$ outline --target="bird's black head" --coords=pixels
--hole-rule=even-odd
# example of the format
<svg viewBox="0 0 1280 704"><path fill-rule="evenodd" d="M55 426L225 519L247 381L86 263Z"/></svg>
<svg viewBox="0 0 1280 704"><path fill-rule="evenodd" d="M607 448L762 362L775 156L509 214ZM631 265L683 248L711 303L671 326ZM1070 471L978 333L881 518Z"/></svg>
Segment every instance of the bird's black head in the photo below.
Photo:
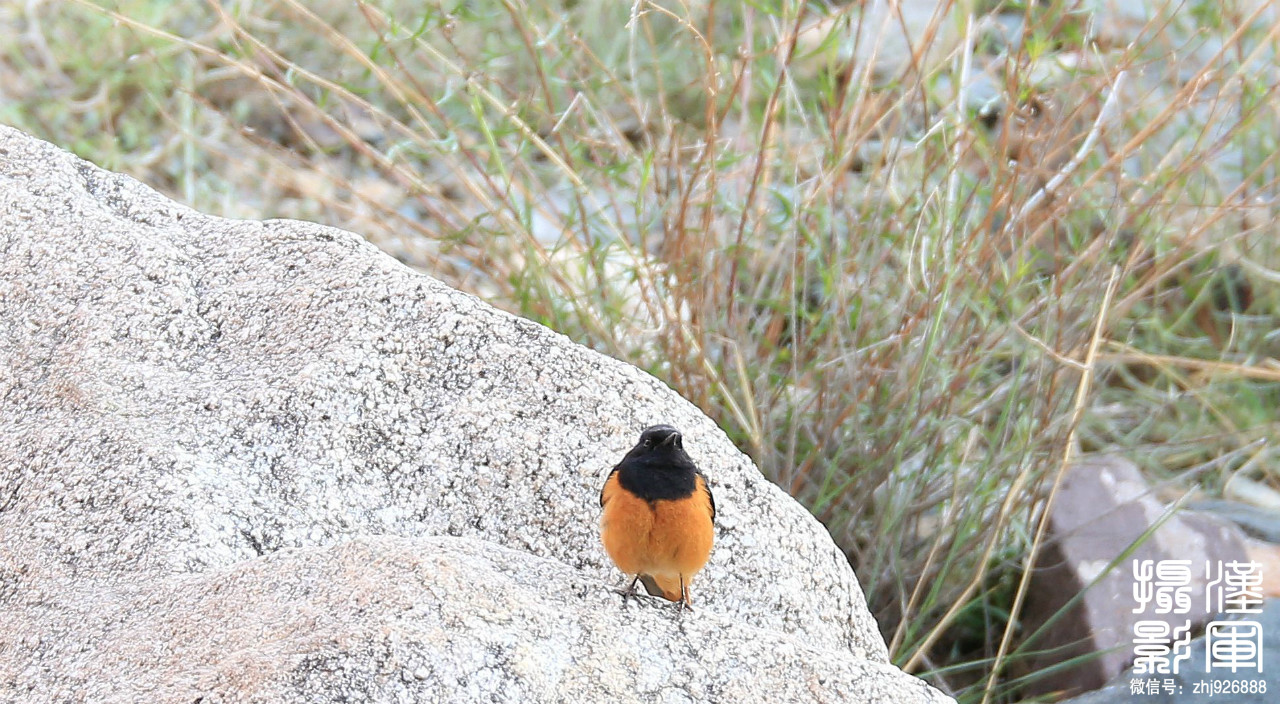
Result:
<svg viewBox="0 0 1280 704"><path fill-rule="evenodd" d="M648 452L663 453L679 450L683 454L682 437L678 430L670 425L661 424L645 428L642 432L636 449L642 449Z"/></svg>
<svg viewBox="0 0 1280 704"><path fill-rule="evenodd" d="M623 459L616 469L620 473L619 480L631 492L648 500L679 498L690 495L695 487L696 466L683 447L681 434L673 426L663 424L651 426L643 430L638 443Z"/></svg>

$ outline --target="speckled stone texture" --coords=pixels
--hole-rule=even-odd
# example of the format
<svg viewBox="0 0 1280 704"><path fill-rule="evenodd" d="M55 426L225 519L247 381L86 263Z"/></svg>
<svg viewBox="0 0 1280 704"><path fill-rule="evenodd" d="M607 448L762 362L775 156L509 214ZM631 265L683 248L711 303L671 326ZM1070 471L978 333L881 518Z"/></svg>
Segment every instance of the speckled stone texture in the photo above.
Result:
<svg viewBox="0 0 1280 704"><path fill-rule="evenodd" d="M0 701L559 701L948 701L892 666L852 571L821 526L759 472L697 409L650 376L409 270L350 233L302 222L234 221L205 216L19 132L0 126ZM623 583L596 539L598 487L644 425L668 422L684 430L687 448L709 477L719 504L718 545L694 589L696 611L681 615L665 603L625 602L610 589Z"/></svg>

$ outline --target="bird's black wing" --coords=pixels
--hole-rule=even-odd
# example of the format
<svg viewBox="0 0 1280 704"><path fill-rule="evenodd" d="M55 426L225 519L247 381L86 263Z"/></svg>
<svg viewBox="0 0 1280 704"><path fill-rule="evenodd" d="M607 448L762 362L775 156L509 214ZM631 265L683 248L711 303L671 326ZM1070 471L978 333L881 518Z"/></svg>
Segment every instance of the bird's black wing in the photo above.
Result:
<svg viewBox="0 0 1280 704"><path fill-rule="evenodd" d="M699 470L695 470L697 475L702 481L703 490L706 494L711 510L711 518L714 523L716 513L715 500L710 488L709 483L705 475Z"/></svg>
<svg viewBox="0 0 1280 704"><path fill-rule="evenodd" d="M599 498L599 503L602 508L604 504L604 491L613 475L617 473L621 465L621 463L613 468L602 485Z"/></svg>

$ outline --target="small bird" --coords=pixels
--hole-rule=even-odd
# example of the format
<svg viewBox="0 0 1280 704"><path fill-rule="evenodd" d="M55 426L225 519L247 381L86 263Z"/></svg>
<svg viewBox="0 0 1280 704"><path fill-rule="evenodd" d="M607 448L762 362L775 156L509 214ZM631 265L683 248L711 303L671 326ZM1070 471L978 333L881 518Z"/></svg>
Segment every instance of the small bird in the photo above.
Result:
<svg viewBox="0 0 1280 704"><path fill-rule="evenodd" d="M636 581L642 582L649 594L680 602L680 609L691 608L690 581L706 564L713 546L715 504L706 479L683 448L681 434L671 425L654 425L643 430L638 443L610 473L601 491L601 539L607 553L620 570L635 577L623 594L634 594Z"/></svg>

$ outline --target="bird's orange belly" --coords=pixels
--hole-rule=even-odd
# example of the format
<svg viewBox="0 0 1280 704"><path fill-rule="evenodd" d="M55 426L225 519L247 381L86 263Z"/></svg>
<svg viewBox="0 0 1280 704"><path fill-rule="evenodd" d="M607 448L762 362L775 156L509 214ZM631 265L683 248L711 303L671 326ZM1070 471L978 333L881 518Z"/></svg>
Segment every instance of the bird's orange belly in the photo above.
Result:
<svg viewBox="0 0 1280 704"><path fill-rule="evenodd" d="M647 502L622 491L614 491L608 499L602 517L602 536L605 550L624 573L688 579L704 567L711 552L714 535L709 505L700 493L685 499Z"/></svg>

